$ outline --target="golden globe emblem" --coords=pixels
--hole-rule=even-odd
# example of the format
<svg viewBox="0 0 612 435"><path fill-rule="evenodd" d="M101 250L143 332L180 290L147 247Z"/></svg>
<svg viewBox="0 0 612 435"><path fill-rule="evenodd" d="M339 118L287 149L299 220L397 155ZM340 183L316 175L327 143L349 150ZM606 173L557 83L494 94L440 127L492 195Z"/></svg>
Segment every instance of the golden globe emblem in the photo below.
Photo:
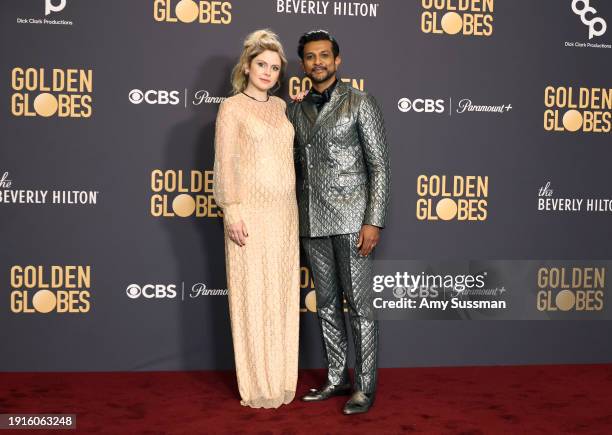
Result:
<svg viewBox="0 0 612 435"><path fill-rule="evenodd" d="M568 311L574 307L576 299L574 293L569 290L562 290L557 294L556 299L556 304L559 309L563 311Z"/></svg>
<svg viewBox="0 0 612 435"><path fill-rule="evenodd" d="M305 305L309 312L315 312L317 311L316 300L316 292L313 290L306 295L305 300Z"/></svg>
<svg viewBox="0 0 612 435"><path fill-rule="evenodd" d="M191 195L185 194L180 194L174 198L172 203L172 207L176 215L182 217L186 217L190 216L194 213L195 209L195 201Z"/></svg>
<svg viewBox="0 0 612 435"><path fill-rule="evenodd" d="M41 313L48 313L52 311L56 306L56 297L54 293L48 290L40 290L36 292L32 300L33 305L36 310Z"/></svg>
<svg viewBox="0 0 612 435"><path fill-rule="evenodd" d="M185 23L190 23L196 20L198 16L199 12L198 5L192 0L180 0L176 6L175 11L177 18L181 21Z"/></svg>
<svg viewBox="0 0 612 435"><path fill-rule="evenodd" d="M440 219L448 221L454 218L457 214L457 204L453 199L449 198L445 198L440 200L436 206L436 212Z"/></svg>
<svg viewBox="0 0 612 435"><path fill-rule="evenodd" d="M441 18L441 26L445 33L452 35L456 34L460 32L463 24L461 16L455 12L448 12Z"/></svg>
<svg viewBox="0 0 612 435"><path fill-rule="evenodd" d="M574 109L566 111L563 116L562 120L564 128L569 131L574 132L579 130L582 126L583 122L583 118L580 112Z"/></svg>
<svg viewBox="0 0 612 435"><path fill-rule="evenodd" d="M53 95L49 93L41 93L35 98L34 103L34 108L37 114L44 117L49 117L53 115L57 112L58 107L58 103L57 98Z"/></svg>

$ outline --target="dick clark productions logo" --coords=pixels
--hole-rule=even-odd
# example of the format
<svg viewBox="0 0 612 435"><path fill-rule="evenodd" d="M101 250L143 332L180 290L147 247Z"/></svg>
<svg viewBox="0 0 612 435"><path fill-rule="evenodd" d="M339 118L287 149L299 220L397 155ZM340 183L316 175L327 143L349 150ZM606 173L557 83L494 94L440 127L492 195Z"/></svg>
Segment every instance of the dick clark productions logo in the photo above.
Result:
<svg viewBox="0 0 612 435"><path fill-rule="evenodd" d="M603 18L597 15L597 10L591 6L590 0L573 0L571 6L574 13L579 16L583 24L587 26L589 30L589 39L596 37L603 36L607 29L607 23Z"/></svg>

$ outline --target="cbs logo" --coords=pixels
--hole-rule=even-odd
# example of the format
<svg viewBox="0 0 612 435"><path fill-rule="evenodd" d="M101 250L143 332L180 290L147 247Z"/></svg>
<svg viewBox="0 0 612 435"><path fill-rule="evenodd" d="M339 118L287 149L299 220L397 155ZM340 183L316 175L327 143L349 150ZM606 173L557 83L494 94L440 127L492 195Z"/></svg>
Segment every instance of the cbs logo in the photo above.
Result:
<svg viewBox="0 0 612 435"><path fill-rule="evenodd" d="M445 109L444 106L444 100L440 99L435 100L433 99L425 99L419 98L411 100L407 98L401 98L398 102L398 109L402 112L406 112L413 111L419 113L443 113Z"/></svg>
<svg viewBox="0 0 612 435"><path fill-rule="evenodd" d="M168 104L175 105L180 104L179 91L153 90L142 91L138 89L134 89L130 91L128 96L131 103L136 104L141 104L143 101L149 104Z"/></svg>
<svg viewBox="0 0 612 435"><path fill-rule="evenodd" d="M172 284L171 285L155 284L148 284L141 286L136 284L132 284L127 287L126 292L127 296L133 299L137 299L141 296L148 299L160 299L167 298L169 299L177 297L176 285Z"/></svg>
<svg viewBox="0 0 612 435"><path fill-rule="evenodd" d="M603 18L599 17L595 17L587 21L586 15L590 13L593 17L597 13L596 9L590 6L590 0L572 0L572 10L576 15L580 16L581 20L583 24L589 27L589 40L596 36L598 37L604 35L607 29L607 23ZM596 30L596 25L599 25L599 30ZM581 9L578 8L578 4L582 5Z"/></svg>

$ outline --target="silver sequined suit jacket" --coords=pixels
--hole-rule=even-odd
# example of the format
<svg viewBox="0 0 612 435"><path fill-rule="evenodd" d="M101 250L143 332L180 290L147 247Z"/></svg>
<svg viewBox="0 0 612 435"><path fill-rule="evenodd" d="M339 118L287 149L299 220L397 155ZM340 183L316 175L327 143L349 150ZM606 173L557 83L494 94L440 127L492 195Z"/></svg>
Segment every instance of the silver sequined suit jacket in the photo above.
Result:
<svg viewBox="0 0 612 435"><path fill-rule="evenodd" d="M389 203L390 173L387 142L382 113L373 97L340 81L333 91L329 102L324 105L320 113L308 96L300 103L291 103L288 108L288 116L295 129L295 151L300 227L300 236L318 237L359 232L362 225L367 224L384 227Z"/></svg>

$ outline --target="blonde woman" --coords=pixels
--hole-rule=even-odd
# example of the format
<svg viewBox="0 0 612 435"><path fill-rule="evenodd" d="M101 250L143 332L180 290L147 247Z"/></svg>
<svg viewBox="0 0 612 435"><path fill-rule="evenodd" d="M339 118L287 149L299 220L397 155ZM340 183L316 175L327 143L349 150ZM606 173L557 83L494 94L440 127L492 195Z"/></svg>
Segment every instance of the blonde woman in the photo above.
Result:
<svg viewBox="0 0 612 435"><path fill-rule="evenodd" d="M216 124L214 176L214 196L224 215L226 268L229 293L229 303L237 379L242 405L253 407L275 408L294 400L297 378L299 315L299 249L298 222L293 155L294 129L285 114L285 101L269 94L274 88L278 90L287 62L277 35L269 30L257 30L246 37L240 58L232 73L233 96L226 99L220 106Z"/></svg>

